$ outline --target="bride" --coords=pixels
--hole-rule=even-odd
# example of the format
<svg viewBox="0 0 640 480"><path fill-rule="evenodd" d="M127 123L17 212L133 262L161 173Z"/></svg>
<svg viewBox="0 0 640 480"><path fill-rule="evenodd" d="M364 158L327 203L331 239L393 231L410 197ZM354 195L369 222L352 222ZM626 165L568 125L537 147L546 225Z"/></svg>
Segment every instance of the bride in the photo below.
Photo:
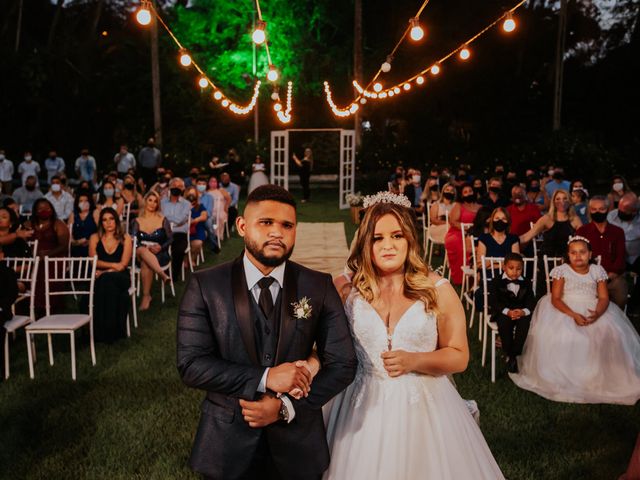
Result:
<svg viewBox="0 0 640 480"><path fill-rule="evenodd" d="M464 311L456 293L448 282L428 270L419 253L419 244L409 201L406 197L385 192L366 199L367 212L358 233L355 247L348 261L353 277L344 290L345 308L350 322L359 363L355 382L335 399L327 418L327 433L332 459L324 478L337 480L414 479L500 479L504 478L466 405L445 375L463 371L467 366L469 355L467 343Z"/></svg>

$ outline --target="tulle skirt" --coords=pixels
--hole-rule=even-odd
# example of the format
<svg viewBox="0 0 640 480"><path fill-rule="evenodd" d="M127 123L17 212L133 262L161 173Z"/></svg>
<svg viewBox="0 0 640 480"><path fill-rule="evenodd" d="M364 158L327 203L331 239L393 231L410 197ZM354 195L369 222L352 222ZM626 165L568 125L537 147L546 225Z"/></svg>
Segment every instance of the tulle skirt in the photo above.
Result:
<svg viewBox="0 0 640 480"><path fill-rule="evenodd" d="M261 171L256 171L258 172L253 172L250 178L248 189L248 193L250 193L256 188L263 185L269 184L269 179L265 173Z"/></svg>
<svg viewBox="0 0 640 480"><path fill-rule="evenodd" d="M425 479L449 480L500 479L504 478L467 406L447 377L410 374L394 379L364 374L337 397L325 413L328 441L331 453L331 463L324 476L324 480L404 480Z"/></svg>
<svg viewBox="0 0 640 480"><path fill-rule="evenodd" d="M519 374L510 374L513 381L519 386L551 400L575 403L608 403L633 405L640 397L640 337L625 315L618 306L611 302L606 311L596 322L586 326L578 326L572 318L553 307L550 295L546 295L539 302L533 314L531 327L519 362ZM573 310L585 316L596 307L597 299L577 295L563 297L564 302Z"/></svg>

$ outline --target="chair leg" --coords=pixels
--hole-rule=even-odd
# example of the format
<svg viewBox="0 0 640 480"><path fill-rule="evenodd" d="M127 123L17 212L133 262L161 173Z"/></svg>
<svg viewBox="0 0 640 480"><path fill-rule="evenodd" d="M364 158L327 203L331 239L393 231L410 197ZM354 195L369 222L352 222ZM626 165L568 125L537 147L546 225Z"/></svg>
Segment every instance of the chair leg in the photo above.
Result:
<svg viewBox="0 0 640 480"><path fill-rule="evenodd" d="M482 357L481 366L484 367L486 362L486 336L485 334L482 340ZM486 327L486 320L483 313L480 314L481 322L481 323L485 324L485 329Z"/></svg>
<svg viewBox="0 0 640 480"><path fill-rule="evenodd" d="M482 341L483 339L483 331L486 331L484 327L485 327L484 322L484 315L481 313L479 317L479 318L483 318L482 319L481 323L479 320L478 331L478 337L479 341Z"/></svg>
<svg viewBox="0 0 640 480"><path fill-rule="evenodd" d="M52 345L52 339L51 334L47 334L48 340L48 348L50 365L53 366L54 364L53 352Z"/></svg>
<svg viewBox="0 0 640 480"><path fill-rule="evenodd" d="M34 379L34 372L33 357L32 348L31 335L29 332L25 332L26 334L27 351L28 355L29 372L31 380L32 379ZM35 345L33 345L34 349L35 351Z"/></svg>
<svg viewBox="0 0 640 480"><path fill-rule="evenodd" d="M8 379L10 375L9 354L9 335L5 335L4 350L4 354L5 358L4 367L4 379Z"/></svg>
<svg viewBox="0 0 640 480"><path fill-rule="evenodd" d="M495 346L496 334L495 330L492 329L491 350L492 350L491 357L491 379L492 383L495 383L496 357Z"/></svg>
<svg viewBox="0 0 640 480"><path fill-rule="evenodd" d="M471 318L469 328L472 328L473 326L475 314L476 307L475 304L475 299L472 298L471 306L472 304L471 311Z"/></svg>
<svg viewBox="0 0 640 480"><path fill-rule="evenodd" d="M96 364L96 356L94 338L94 333L93 322L92 320L89 324L90 328L90 350L91 354L92 364L94 367Z"/></svg>
<svg viewBox="0 0 640 480"><path fill-rule="evenodd" d="M130 315L131 314L127 313L126 322L126 333L128 338L130 338L131 334L130 329Z"/></svg>
<svg viewBox="0 0 640 480"><path fill-rule="evenodd" d="M132 302L133 320L135 329L136 328L138 328L137 315L136 295L133 295L131 296Z"/></svg>
<svg viewBox="0 0 640 480"><path fill-rule="evenodd" d="M75 341L75 336L73 330L70 334L70 338L71 358L71 362L72 380L75 381L76 379L76 362Z"/></svg>

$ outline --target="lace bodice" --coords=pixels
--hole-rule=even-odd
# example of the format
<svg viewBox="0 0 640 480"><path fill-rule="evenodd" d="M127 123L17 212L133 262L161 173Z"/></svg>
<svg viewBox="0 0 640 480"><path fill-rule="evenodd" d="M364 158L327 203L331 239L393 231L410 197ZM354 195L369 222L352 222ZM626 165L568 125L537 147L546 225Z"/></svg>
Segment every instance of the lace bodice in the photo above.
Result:
<svg viewBox="0 0 640 480"><path fill-rule="evenodd" d="M354 289L348 297L345 307L352 331L356 353L359 363L357 376L370 375L383 379L389 379L381 358L381 353L388 350L388 340L386 326L374 308ZM415 301L402 316L396 325L391 338L393 351L399 349L412 352L427 352L436 350L438 337L436 317L434 313L426 313L423 302Z"/></svg>
<svg viewBox="0 0 640 480"><path fill-rule="evenodd" d="M549 276L553 279L557 279L564 278L564 283L563 296L580 296L586 298L597 298L597 283L601 281L605 281L609 278L606 272L600 265L591 264L588 273L584 274L580 274L576 272L567 264L562 264L551 271Z"/></svg>

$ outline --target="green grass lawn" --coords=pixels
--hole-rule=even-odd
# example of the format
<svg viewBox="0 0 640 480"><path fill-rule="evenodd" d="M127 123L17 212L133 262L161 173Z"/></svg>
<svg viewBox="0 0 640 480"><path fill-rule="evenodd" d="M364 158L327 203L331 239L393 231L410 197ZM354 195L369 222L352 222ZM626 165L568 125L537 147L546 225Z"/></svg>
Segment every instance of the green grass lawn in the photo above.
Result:
<svg viewBox="0 0 640 480"><path fill-rule="evenodd" d="M186 465L198 418L202 392L190 390L181 384L175 366L175 329L177 308L184 284L178 282L176 296L161 306L159 292L155 291L151 309L139 315L139 329L132 331L132 337L112 345L97 344L97 366L91 366L86 334L81 338L78 356L78 381L71 381L68 337L54 338L55 366L47 364L45 337L37 338L38 360L35 380L29 380L24 337L21 333L11 347L12 375L8 382L0 383L0 478L13 479L182 479L197 478ZM456 378L461 396L477 400L481 411L481 428L496 459L508 479L616 479L624 472L640 427L640 413L637 407L562 404L551 402L516 387L506 376L504 366L499 363L497 383L491 385L489 368L480 367L480 348L475 327L469 335L472 358L468 370ZM314 202L299 206L299 221L344 221L349 241L356 227L350 224L348 211L338 211L335 192L314 192ZM207 266L232 259L241 251L242 241L235 237L226 241L220 255L207 252Z"/></svg>

